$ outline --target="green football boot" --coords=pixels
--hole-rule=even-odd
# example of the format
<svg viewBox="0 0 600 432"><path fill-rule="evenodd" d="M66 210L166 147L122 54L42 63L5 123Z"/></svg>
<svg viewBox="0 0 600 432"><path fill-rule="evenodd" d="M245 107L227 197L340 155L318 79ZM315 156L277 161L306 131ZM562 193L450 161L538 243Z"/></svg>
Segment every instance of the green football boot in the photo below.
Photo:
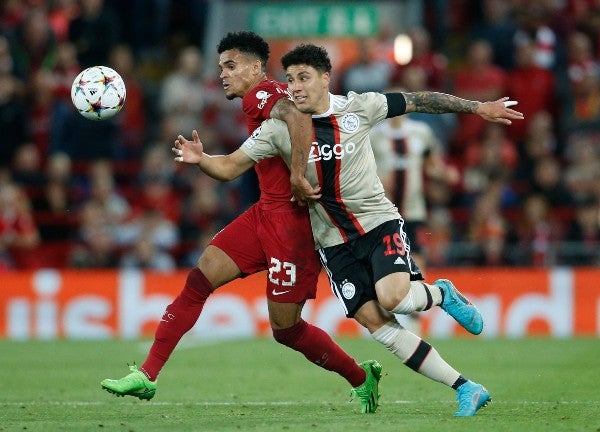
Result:
<svg viewBox="0 0 600 432"><path fill-rule="evenodd" d="M144 373L138 369L137 365L129 365L130 373L124 377L116 380L110 379L104 379L101 383L101 387L107 391L121 397L126 396L132 396L137 397L141 400L149 400L153 398L155 394L157 386L155 382L150 381Z"/></svg>
<svg viewBox="0 0 600 432"><path fill-rule="evenodd" d="M352 397L360 398L361 404L361 413L375 413L379 404L378 405L379 395L378 386L381 376L382 366L377 360L369 360L359 364L360 367L366 371L366 379L364 383L359 386L352 389L351 392Z"/></svg>

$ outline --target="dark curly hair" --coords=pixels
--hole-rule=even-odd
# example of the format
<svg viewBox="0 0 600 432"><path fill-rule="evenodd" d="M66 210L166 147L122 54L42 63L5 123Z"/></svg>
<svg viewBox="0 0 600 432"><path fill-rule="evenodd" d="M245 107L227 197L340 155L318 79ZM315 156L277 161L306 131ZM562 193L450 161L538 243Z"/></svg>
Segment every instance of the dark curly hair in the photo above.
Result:
<svg viewBox="0 0 600 432"><path fill-rule="evenodd" d="M265 67L268 61L270 52L268 43L260 36L254 32L246 31L241 31L239 32L229 32L219 43L217 47L218 54L220 54L227 50L236 49L245 54L257 57Z"/></svg>
<svg viewBox="0 0 600 432"><path fill-rule="evenodd" d="M281 63L284 70L293 65L304 64L312 67L321 73L326 72L331 72L332 67L329 56L325 48L310 44L301 44L296 47L284 55L281 59Z"/></svg>

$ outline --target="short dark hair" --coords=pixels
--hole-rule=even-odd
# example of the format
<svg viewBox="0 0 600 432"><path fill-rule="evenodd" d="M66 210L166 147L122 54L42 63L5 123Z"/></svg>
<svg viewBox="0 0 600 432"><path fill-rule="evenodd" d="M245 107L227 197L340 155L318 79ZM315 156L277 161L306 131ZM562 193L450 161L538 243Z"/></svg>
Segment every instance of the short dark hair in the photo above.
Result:
<svg viewBox="0 0 600 432"><path fill-rule="evenodd" d="M296 47L284 55L281 59L281 63L284 70L293 65L304 64L312 67L320 72L331 72L332 67L329 56L325 48L310 44L301 44Z"/></svg>
<svg viewBox="0 0 600 432"><path fill-rule="evenodd" d="M260 36L254 32L246 31L241 31L239 32L229 32L218 44L217 49L218 55L227 50L236 49L243 53L257 56L265 67L268 61L270 52L268 43Z"/></svg>

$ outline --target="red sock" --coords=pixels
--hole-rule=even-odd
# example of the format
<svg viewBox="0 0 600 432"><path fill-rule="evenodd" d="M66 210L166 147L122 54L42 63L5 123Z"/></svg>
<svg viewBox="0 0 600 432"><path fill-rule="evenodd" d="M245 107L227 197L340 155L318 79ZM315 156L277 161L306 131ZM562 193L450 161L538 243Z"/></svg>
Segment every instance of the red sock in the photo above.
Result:
<svg viewBox="0 0 600 432"><path fill-rule="evenodd" d="M366 372L338 345L334 342L328 334L321 329L308 323L301 319L299 322L292 326L285 329L273 329L273 336L278 342L291 348L301 353L310 361L327 370L333 371L344 377L354 388L360 385L366 380Z"/></svg>
<svg viewBox="0 0 600 432"><path fill-rule="evenodd" d="M167 308L156 330L153 344L145 361L140 369L153 381L155 380L183 335L193 327L199 317L207 298L212 292L214 288L198 268L194 268L188 274L185 286L178 296Z"/></svg>

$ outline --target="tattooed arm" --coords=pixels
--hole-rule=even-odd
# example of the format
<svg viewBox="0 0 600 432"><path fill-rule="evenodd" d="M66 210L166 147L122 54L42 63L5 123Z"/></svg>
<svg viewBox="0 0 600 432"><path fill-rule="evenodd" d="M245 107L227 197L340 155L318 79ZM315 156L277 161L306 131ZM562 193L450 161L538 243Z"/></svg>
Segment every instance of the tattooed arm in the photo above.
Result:
<svg viewBox="0 0 600 432"><path fill-rule="evenodd" d="M436 92L424 91L419 92L403 93L406 103L406 112L417 112L437 114L444 113L459 113L476 114L488 121L510 125L512 120L518 120L524 118L523 114L508 107L515 104L508 101L509 97L504 97L496 101L482 102L463 99L449 94Z"/></svg>
<svg viewBox="0 0 600 432"><path fill-rule="evenodd" d="M271 111L270 116L284 121L287 125L291 140L292 146L292 154L290 170L291 171L290 180L293 196L297 202L302 205L308 201L320 198L320 188L313 188L305 177L310 148L312 144L312 120L310 114L301 113L295 106L293 102L286 98L281 98L276 102Z"/></svg>

